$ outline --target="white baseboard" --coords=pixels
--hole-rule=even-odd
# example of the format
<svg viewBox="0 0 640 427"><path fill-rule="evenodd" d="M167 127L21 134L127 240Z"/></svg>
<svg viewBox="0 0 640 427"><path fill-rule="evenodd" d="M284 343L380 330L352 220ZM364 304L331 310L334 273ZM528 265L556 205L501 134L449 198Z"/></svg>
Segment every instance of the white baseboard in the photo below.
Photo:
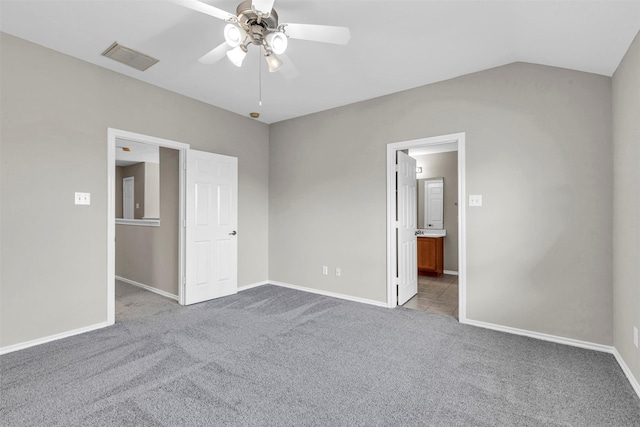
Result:
<svg viewBox="0 0 640 427"><path fill-rule="evenodd" d="M443 270L443 273L446 274L450 275L454 275L458 276L459 274L459 272L458 271L448 270Z"/></svg>
<svg viewBox="0 0 640 427"><path fill-rule="evenodd" d="M614 346L613 350L613 354L624 373L631 384L632 387L640 399L640 384L637 379L633 375L630 369L626 364L624 360L621 356L616 348Z"/></svg>
<svg viewBox="0 0 640 427"><path fill-rule="evenodd" d="M178 301L179 297L178 296L162 290L131 280L115 275L115 279L135 286L139 287L151 292L162 296L168 298Z"/></svg>
<svg viewBox="0 0 640 427"><path fill-rule="evenodd" d="M595 343L562 337L520 329L479 321L467 319L460 322L462 323L487 329L528 337L570 346L608 353L613 355L639 398L640 398L640 385L623 359L616 348L612 346L608 346Z"/></svg>
<svg viewBox="0 0 640 427"><path fill-rule="evenodd" d="M479 321L468 319L461 323L488 329L519 335L560 344L592 350L613 354L615 347L584 341L568 338L521 329L505 326Z"/></svg>
<svg viewBox="0 0 640 427"><path fill-rule="evenodd" d="M0 355L9 353L57 340L92 331L112 325L114 323L105 322L100 323L77 329L33 340L12 345L0 348Z"/></svg>
<svg viewBox="0 0 640 427"><path fill-rule="evenodd" d="M373 300L362 298L336 293L310 288L274 281L270 280L268 283L273 285L292 289L307 292L341 299L356 302L387 308L388 306L386 302L381 302Z"/></svg>
<svg viewBox="0 0 640 427"><path fill-rule="evenodd" d="M240 292L257 287L269 284L269 282L267 281L261 281L263 282L258 282L251 284L246 285L238 287L236 291Z"/></svg>

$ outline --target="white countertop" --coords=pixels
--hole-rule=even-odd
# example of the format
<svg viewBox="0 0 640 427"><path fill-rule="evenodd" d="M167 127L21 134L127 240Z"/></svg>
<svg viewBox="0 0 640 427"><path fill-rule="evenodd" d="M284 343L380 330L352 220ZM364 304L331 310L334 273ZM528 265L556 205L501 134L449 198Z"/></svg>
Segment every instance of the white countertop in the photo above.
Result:
<svg viewBox="0 0 640 427"><path fill-rule="evenodd" d="M416 232L416 236L419 237L445 237L446 235L446 230L444 229L417 229Z"/></svg>

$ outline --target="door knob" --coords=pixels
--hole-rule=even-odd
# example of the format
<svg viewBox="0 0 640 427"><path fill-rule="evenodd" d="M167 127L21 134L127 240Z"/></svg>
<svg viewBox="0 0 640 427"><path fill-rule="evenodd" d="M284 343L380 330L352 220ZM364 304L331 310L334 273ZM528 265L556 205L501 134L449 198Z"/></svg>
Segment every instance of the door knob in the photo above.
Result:
<svg viewBox="0 0 640 427"><path fill-rule="evenodd" d="M228 234L231 235L236 235L237 233L235 230L230 233Z"/></svg>

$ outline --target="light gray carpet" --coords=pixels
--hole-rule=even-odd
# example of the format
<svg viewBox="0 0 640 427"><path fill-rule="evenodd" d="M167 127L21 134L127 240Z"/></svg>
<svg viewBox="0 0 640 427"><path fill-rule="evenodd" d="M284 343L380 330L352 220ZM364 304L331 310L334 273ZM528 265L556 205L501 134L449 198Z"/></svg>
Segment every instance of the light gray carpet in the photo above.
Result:
<svg viewBox="0 0 640 427"><path fill-rule="evenodd" d="M119 321L116 326L1 356L2 426L345 426L640 426L640 401L611 355L554 344L458 324L454 318L401 308L389 310L271 286L263 286L229 297L184 308L167 299L148 307L135 287L119 292ZM136 307L148 316L133 314Z"/></svg>

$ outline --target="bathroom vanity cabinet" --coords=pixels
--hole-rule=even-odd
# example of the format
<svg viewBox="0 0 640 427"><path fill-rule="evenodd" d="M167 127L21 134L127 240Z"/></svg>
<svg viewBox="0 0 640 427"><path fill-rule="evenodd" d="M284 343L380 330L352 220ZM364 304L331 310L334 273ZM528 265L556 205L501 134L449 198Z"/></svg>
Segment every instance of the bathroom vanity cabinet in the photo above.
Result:
<svg viewBox="0 0 640 427"><path fill-rule="evenodd" d="M417 257L418 273L437 277L443 274L443 255L444 237L425 237L417 236Z"/></svg>

